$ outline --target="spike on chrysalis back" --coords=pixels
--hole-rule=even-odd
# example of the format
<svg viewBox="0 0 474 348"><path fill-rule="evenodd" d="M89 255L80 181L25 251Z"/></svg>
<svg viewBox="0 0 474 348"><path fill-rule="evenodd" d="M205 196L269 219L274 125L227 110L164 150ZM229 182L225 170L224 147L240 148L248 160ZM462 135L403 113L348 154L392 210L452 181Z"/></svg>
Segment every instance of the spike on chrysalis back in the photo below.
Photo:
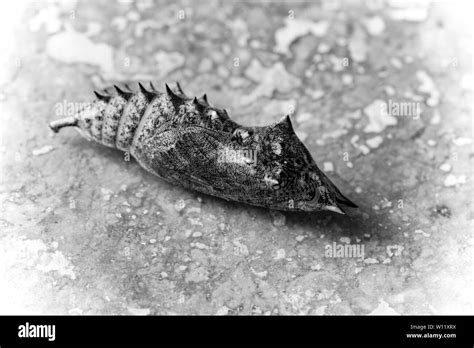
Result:
<svg viewBox="0 0 474 348"><path fill-rule="evenodd" d="M286 115L282 117L275 126L276 127L281 129L289 133L294 133L294 132L291 120L289 115Z"/></svg>
<svg viewBox="0 0 474 348"><path fill-rule="evenodd" d="M140 83L138 83L139 87L139 88L141 92L146 98L148 102L151 102L157 95L157 94L151 91L149 91Z"/></svg>
<svg viewBox="0 0 474 348"><path fill-rule="evenodd" d="M179 110L179 107L184 104L184 99L179 96L172 91L168 84L165 84L166 90L166 92L172 103L175 110Z"/></svg>
<svg viewBox="0 0 474 348"><path fill-rule="evenodd" d="M114 87L120 97L121 96L123 98L128 101L133 95L133 93L132 92L128 92L124 91L117 86L115 84Z"/></svg>
<svg viewBox="0 0 474 348"><path fill-rule="evenodd" d="M193 103L193 104L198 112L200 113L204 112L204 111L206 107L204 105L200 104L197 98L195 97L194 96Z"/></svg>
<svg viewBox="0 0 474 348"><path fill-rule="evenodd" d="M104 95L101 94L96 91L94 91L95 96L96 94L97 99L105 101L107 104L110 101L111 97L112 96Z"/></svg>
<svg viewBox="0 0 474 348"><path fill-rule="evenodd" d="M183 90L179 82L176 81L176 87L177 91L182 95L180 96L186 97L186 95Z"/></svg>

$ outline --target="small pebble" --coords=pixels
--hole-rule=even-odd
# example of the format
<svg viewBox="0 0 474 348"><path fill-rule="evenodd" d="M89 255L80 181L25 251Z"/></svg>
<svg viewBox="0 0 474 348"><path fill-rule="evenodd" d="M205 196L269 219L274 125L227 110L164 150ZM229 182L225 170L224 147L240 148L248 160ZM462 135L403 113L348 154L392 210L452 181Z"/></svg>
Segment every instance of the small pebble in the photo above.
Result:
<svg viewBox="0 0 474 348"><path fill-rule="evenodd" d="M386 248L387 253L389 256L390 257L396 256L400 256L402 252L404 249L404 247L400 245L388 245Z"/></svg>
<svg viewBox="0 0 474 348"><path fill-rule="evenodd" d="M101 193L103 197L103 198L105 201L109 201L113 192L112 190L104 188L101 188Z"/></svg>
<svg viewBox="0 0 474 348"><path fill-rule="evenodd" d="M279 249L278 251L277 249L276 256L275 255L274 260L280 260L285 258L286 254L285 250L283 249Z"/></svg>
<svg viewBox="0 0 474 348"><path fill-rule="evenodd" d="M202 243L198 243L200 242L194 244L196 248L201 249L201 250L204 249L208 249L208 246Z"/></svg>
<svg viewBox="0 0 474 348"><path fill-rule="evenodd" d="M439 169L444 172L450 172L452 168L450 164L449 163L445 163L441 165Z"/></svg>
<svg viewBox="0 0 474 348"><path fill-rule="evenodd" d="M403 66L402 62L397 58L392 58L391 60L390 58L390 63L397 69L401 69Z"/></svg>
<svg viewBox="0 0 474 348"><path fill-rule="evenodd" d="M437 215L440 215L444 217L449 217L451 216L451 212L449 208L447 206L443 205L436 205L432 210L433 213Z"/></svg>
<svg viewBox="0 0 474 348"><path fill-rule="evenodd" d="M342 77L342 83L345 85L351 85L353 83L353 79L352 75L346 74L345 73Z"/></svg>
<svg viewBox="0 0 474 348"><path fill-rule="evenodd" d="M330 162L324 162L323 165L323 171L326 172L332 172L334 169L333 164Z"/></svg>
<svg viewBox="0 0 474 348"><path fill-rule="evenodd" d="M186 205L183 199L181 199L177 201L174 206L176 210L177 211L179 212L183 210L186 206Z"/></svg>
<svg viewBox="0 0 474 348"><path fill-rule="evenodd" d="M79 308L75 308L71 309L67 312L71 315L81 315L83 314L83 310Z"/></svg>
<svg viewBox="0 0 474 348"><path fill-rule="evenodd" d="M33 155L36 156L42 155L50 152L54 149L53 146L49 145L47 145L40 148L36 149L35 148L32 152Z"/></svg>
<svg viewBox="0 0 474 348"><path fill-rule="evenodd" d="M368 155L366 154L370 153L370 149L366 146L362 144L363 145L361 145L358 147L360 151L361 151L363 155Z"/></svg>
<svg viewBox="0 0 474 348"><path fill-rule="evenodd" d="M460 137L455 139L454 138L453 143L457 146L461 146L468 145L472 143L472 139L470 138Z"/></svg>
<svg viewBox="0 0 474 348"><path fill-rule="evenodd" d="M330 51L331 47L327 43L321 42L318 46L318 53L323 54L328 53Z"/></svg>
<svg viewBox="0 0 474 348"><path fill-rule="evenodd" d="M341 243L350 244L350 240L351 241L349 237L341 237L340 240Z"/></svg>
<svg viewBox="0 0 474 348"><path fill-rule="evenodd" d="M325 91L317 89L319 90L311 90L308 92L311 97L315 100L317 100L323 97L324 96L324 92Z"/></svg>
<svg viewBox="0 0 474 348"><path fill-rule="evenodd" d="M437 96L430 96L432 97L427 98L426 103L429 107L434 107L438 105L439 103L439 97Z"/></svg>
<svg viewBox="0 0 474 348"><path fill-rule="evenodd" d="M374 258L368 258L364 260L364 263L369 264L377 264L378 262L378 260Z"/></svg>
<svg viewBox="0 0 474 348"><path fill-rule="evenodd" d="M143 308L127 307L127 310L131 313L129 314L136 315L149 315L151 312L152 311L148 308Z"/></svg>
<svg viewBox="0 0 474 348"><path fill-rule="evenodd" d="M241 238L235 238L233 241L234 247L235 245L234 251L234 255L239 256L247 256L249 255L249 251L247 246L241 242Z"/></svg>
<svg viewBox="0 0 474 348"><path fill-rule="evenodd" d="M296 237L296 239L298 242L302 242L305 238L305 236L304 235L300 235Z"/></svg>
<svg viewBox="0 0 474 348"><path fill-rule="evenodd" d="M458 186L466 183L466 176L464 175L456 176L452 174L449 174L446 178L444 182L444 184L447 188L448 187Z"/></svg>
<svg viewBox="0 0 474 348"><path fill-rule="evenodd" d="M392 86L386 86L384 89L385 93L389 96L391 96L395 95L396 91L395 90Z"/></svg>
<svg viewBox="0 0 474 348"><path fill-rule="evenodd" d="M374 16L364 20L364 24L368 33L372 36L377 36L381 35L384 31L386 26L384 21L382 17L378 16Z"/></svg>
<svg viewBox="0 0 474 348"><path fill-rule="evenodd" d="M430 234L425 232L424 231L420 229L417 229L413 232L416 234L420 234L424 236L425 237L430 237Z"/></svg>
<svg viewBox="0 0 474 348"><path fill-rule="evenodd" d="M216 315L227 315L229 311L229 308L225 306L221 307L216 313Z"/></svg>
<svg viewBox="0 0 474 348"><path fill-rule="evenodd" d="M250 268L252 272L252 273L261 278L263 278L267 277L268 273L269 272L265 270L263 271L257 271L251 267Z"/></svg>
<svg viewBox="0 0 474 348"><path fill-rule="evenodd" d="M441 120L441 118L440 114L438 110L435 110L433 113L433 115L430 121L430 124L435 125L439 124Z"/></svg>
<svg viewBox="0 0 474 348"><path fill-rule="evenodd" d="M383 140L382 136L376 136L372 138L366 140L367 145L372 148L376 148L380 146L382 144Z"/></svg>
<svg viewBox="0 0 474 348"><path fill-rule="evenodd" d="M286 216L282 213L278 211L271 211L272 218L272 222L274 226L280 227L285 225L286 223Z"/></svg>
<svg viewBox="0 0 474 348"><path fill-rule="evenodd" d="M126 16L127 16L127 18L131 21L138 21L140 18L140 14L138 12L134 11L129 11L131 12L128 12Z"/></svg>

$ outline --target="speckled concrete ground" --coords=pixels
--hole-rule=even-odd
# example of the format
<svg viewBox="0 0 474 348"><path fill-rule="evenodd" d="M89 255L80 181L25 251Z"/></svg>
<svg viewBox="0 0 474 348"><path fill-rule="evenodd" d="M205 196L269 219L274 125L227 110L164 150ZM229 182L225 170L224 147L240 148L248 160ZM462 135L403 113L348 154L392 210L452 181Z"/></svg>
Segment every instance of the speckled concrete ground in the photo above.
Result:
<svg viewBox="0 0 474 348"><path fill-rule="evenodd" d="M2 58L0 93L1 149L0 313L129 314L472 314L472 157L471 101L472 97L471 39L466 31L467 12L446 2L328 2L266 3L201 1L117 2L84 1L31 3L17 19L18 27L6 37L12 45ZM237 123L266 126L290 112L296 131L318 163L347 195L361 206L347 217L331 213L307 214L278 213L197 194L154 178L118 151L90 144L71 129L53 137L46 125L50 120L71 114L92 97L91 91L118 81L154 81L161 90L165 82L179 80L189 95L207 93L211 103L227 108ZM362 248L363 257L330 257L328 251L348 245Z"/></svg>

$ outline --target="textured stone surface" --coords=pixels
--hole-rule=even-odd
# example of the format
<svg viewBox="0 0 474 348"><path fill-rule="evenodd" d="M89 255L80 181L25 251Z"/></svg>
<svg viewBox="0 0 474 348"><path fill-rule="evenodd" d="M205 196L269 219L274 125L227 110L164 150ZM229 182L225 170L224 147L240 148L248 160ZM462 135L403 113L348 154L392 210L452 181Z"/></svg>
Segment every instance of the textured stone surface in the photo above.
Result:
<svg viewBox="0 0 474 348"><path fill-rule="evenodd" d="M193 1L154 4L150 1L119 2L114 6L87 1L61 4L38 2L26 7L20 25L11 33L16 39L0 75L1 158L0 313L131 314L423 314L472 313L472 135L471 128L472 72L461 8L441 1L412 8L408 3L358 2L332 2L263 3L206 1L202 7ZM153 80L161 90L164 83L179 80L189 95L206 93L211 103L227 108L237 122L250 125L270 124L292 111L293 125L320 166L330 168L329 177L361 207L346 217L330 213L306 214L280 213L224 201L172 186L150 175L121 152L88 142L71 129L52 137L46 125L55 118L71 114L92 98L92 91L115 82ZM328 257L327 250L333 245L363 245L364 257ZM399 114L395 107L407 107Z"/></svg>

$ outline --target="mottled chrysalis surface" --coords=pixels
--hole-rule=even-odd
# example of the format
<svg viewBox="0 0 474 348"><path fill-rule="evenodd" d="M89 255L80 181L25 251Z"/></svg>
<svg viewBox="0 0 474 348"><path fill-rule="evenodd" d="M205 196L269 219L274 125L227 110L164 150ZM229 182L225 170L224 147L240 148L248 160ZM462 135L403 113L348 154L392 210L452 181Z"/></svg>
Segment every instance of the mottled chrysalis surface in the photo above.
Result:
<svg viewBox="0 0 474 348"><path fill-rule="evenodd" d="M171 183L224 199L279 210L308 212L326 210L344 213L343 206L358 207L347 199L318 167L307 149L295 134L289 116L285 116L277 123L263 127L244 127L231 120L226 111L209 105L205 94L200 98L188 98L179 85L173 90L167 84L165 93L158 92L152 85L148 90L139 83L139 91L114 86L117 92L113 95L95 93L98 98L75 116L54 121L49 125L54 132L66 126L76 127L83 136L106 146L129 152L143 168Z"/></svg>

